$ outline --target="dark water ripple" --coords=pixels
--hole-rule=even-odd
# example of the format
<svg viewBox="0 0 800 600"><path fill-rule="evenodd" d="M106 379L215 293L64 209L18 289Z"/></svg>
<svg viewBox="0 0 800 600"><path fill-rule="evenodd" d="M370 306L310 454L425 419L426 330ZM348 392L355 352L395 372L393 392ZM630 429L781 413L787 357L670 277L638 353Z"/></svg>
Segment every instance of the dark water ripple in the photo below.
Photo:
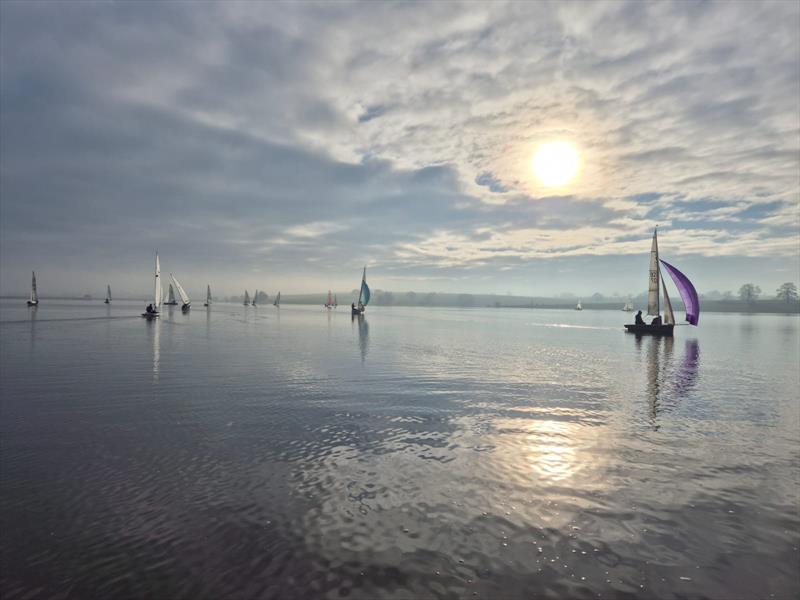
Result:
<svg viewBox="0 0 800 600"><path fill-rule="evenodd" d="M4 598L532 598L794 598L799 594L800 410L797 405L799 342L797 319L709 315L700 330L682 330L673 341L632 339L618 331L616 314L537 311L375 309L364 322L312 309L222 306L188 315L168 312L160 324L120 318L139 307L98 307L108 318L96 319L85 306L62 304L30 312L2 304L0 314L0 595Z"/></svg>

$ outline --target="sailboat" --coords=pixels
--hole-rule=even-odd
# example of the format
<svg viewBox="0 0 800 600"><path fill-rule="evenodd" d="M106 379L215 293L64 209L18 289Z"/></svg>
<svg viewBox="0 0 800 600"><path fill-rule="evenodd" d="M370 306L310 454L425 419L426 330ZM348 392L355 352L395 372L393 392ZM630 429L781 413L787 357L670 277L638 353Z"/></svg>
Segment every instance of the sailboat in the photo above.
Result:
<svg viewBox="0 0 800 600"><path fill-rule="evenodd" d="M258 297L258 291L256 288L251 304L253 305L251 306L256 306L256 301Z"/></svg>
<svg viewBox="0 0 800 600"><path fill-rule="evenodd" d="M280 305L280 300L281 292L279 291L273 304L275 305L273 306L279 307Z"/></svg>
<svg viewBox="0 0 800 600"><path fill-rule="evenodd" d="M154 284L154 302L146 307L146 312L141 316L150 319L159 317L159 311L162 301L162 290L160 276L160 266L158 252L156 252L155 261Z"/></svg>
<svg viewBox="0 0 800 600"><path fill-rule="evenodd" d="M244 298L244 303L243 301L244 306L249 306L250 304L250 298L248 293L246 289L245 291Z"/></svg>
<svg viewBox="0 0 800 600"><path fill-rule="evenodd" d="M112 299L110 285L107 285L107 294L104 303L106 304L110 304Z"/></svg>
<svg viewBox="0 0 800 600"><path fill-rule="evenodd" d="M575 310L580 311L584 310L583 309L582 305L580 300L579 300L575 308Z"/></svg>
<svg viewBox="0 0 800 600"><path fill-rule="evenodd" d="M30 298L27 302L27 306L38 306L39 301L38 297L37 286L35 275L35 272L32 272L32 278Z"/></svg>
<svg viewBox="0 0 800 600"><path fill-rule="evenodd" d="M686 313L685 319L689 324L697 326L699 321L700 306L697 292L690 280L675 267L659 258L656 227L652 240L650 258L648 298L647 314L656 316L655 324L638 323L625 325L627 331L638 334L661 335L672 336L675 323L675 319L665 281L661 273L661 264L667 270L676 286L683 301ZM663 321L660 316L660 293L663 289L664 315Z"/></svg>
<svg viewBox="0 0 800 600"><path fill-rule="evenodd" d="M628 299L623 306L622 311L628 312L632 312L633 310L633 305L630 299Z"/></svg>
<svg viewBox="0 0 800 600"><path fill-rule="evenodd" d="M172 281L177 289L182 302L181 310L184 312L190 311L190 305L191 303L189 298L185 291L177 280L171 272L170 277Z"/></svg>
<svg viewBox="0 0 800 600"><path fill-rule="evenodd" d="M167 301L163 302L164 305L176 305L178 304L175 296L174 290L172 284L169 284L168 294L168 298Z"/></svg>
<svg viewBox="0 0 800 600"><path fill-rule="evenodd" d="M211 305L212 301L210 286L211 285L207 285L207 294L206 301L204 304L205 307L209 307Z"/></svg>
<svg viewBox="0 0 800 600"><path fill-rule="evenodd" d="M351 308L352 312L352 315L363 315L365 311L365 308L370 299L370 290L366 282L366 267L364 267L361 285L359 293L358 302L353 304Z"/></svg>
<svg viewBox="0 0 800 600"><path fill-rule="evenodd" d="M332 309L333 307L333 299L331 291L329 290L326 301L324 305L324 307L328 309Z"/></svg>
<svg viewBox="0 0 800 600"><path fill-rule="evenodd" d="M333 306L335 309L338 305L338 302L336 294L334 294Z"/></svg>

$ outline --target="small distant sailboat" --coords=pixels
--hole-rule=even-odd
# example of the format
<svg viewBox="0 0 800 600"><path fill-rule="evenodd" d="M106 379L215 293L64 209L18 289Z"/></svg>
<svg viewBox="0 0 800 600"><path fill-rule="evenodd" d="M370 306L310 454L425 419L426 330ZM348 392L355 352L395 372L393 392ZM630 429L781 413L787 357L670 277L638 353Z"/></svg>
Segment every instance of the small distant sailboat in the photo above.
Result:
<svg viewBox="0 0 800 600"><path fill-rule="evenodd" d="M169 284L168 293L168 297L167 301L163 302L164 305L177 305L178 303L175 296L174 290L172 284Z"/></svg>
<svg viewBox="0 0 800 600"><path fill-rule="evenodd" d="M633 310L633 305L630 299L626 301L622 309L623 311L628 312L632 312Z"/></svg>
<svg viewBox="0 0 800 600"><path fill-rule="evenodd" d="M257 289L256 288L251 305L255 307L257 303L258 293L259 293Z"/></svg>
<svg viewBox="0 0 800 600"><path fill-rule="evenodd" d="M106 304L110 304L112 299L110 285L107 285L107 292L106 297L104 303Z"/></svg>
<svg viewBox="0 0 800 600"><path fill-rule="evenodd" d="M281 292L279 291L273 304L276 307L280 307L280 304Z"/></svg>
<svg viewBox="0 0 800 600"><path fill-rule="evenodd" d="M365 308L369 301L371 296L369 288L366 281L366 267L364 267L358 301L351 306L352 315L363 315L365 311Z"/></svg>
<svg viewBox="0 0 800 600"><path fill-rule="evenodd" d="M575 308L575 310L580 311L584 310L583 309L582 305L580 300L579 300Z"/></svg>
<svg viewBox="0 0 800 600"><path fill-rule="evenodd" d="M177 280L171 272L170 277L172 281L177 289L182 302L181 311L186 312L190 310L190 305L191 303L189 298L185 291Z"/></svg>
<svg viewBox="0 0 800 600"><path fill-rule="evenodd" d="M30 298L27 302L27 306L38 306L39 301L38 296L36 279L35 272L32 271L32 278Z"/></svg>
<svg viewBox="0 0 800 600"><path fill-rule="evenodd" d="M660 265L663 265L673 280L683 301L686 313L686 320L689 324L697 326L699 319L700 306L697 292L690 280L676 268L658 257L657 227L652 238L649 277L648 300L647 314L656 316L655 324L638 323L625 325L627 332L640 334L672 336L675 323L673 312L665 281L661 273ZM664 308L664 316L662 321L660 314L660 288L663 288Z"/></svg>
<svg viewBox="0 0 800 600"><path fill-rule="evenodd" d="M162 301L162 290L160 276L160 266L158 252L156 252L155 261L154 284L154 302L146 307L146 312L141 316L150 319L159 317L159 311Z"/></svg>
<svg viewBox="0 0 800 600"><path fill-rule="evenodd" d="M333 306L335 309L338 305L338 302L336 294L334 294Z"/></svg>
<svg viewBox="0 0 800 600"><path fill-rule="evenodd" d="M244 299L244 303L243 301L244 306L249 306L250 304L250 298L247 290L245 290Z"/></svg>
<svg viewBox="0 0 800 600"><path fill-rule="evenodd" d="M324 305L324 307L328 309L332 309L333 307L333 299L331 291L329 290L326 301Z"/></svg>
<svg viewBox="0 0 800 600"><path fill-rule="evenodd" d="M206 301L204 304L205 307L209 307L212 303L212 298L211 294L210 285L207 285L207 294Z"/></svg>

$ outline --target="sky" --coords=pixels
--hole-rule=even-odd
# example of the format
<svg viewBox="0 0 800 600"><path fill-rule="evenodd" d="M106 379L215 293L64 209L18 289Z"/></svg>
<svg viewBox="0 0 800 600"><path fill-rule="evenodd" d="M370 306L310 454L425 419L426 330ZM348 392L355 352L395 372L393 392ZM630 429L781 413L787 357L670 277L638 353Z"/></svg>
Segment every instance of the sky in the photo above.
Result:
<svg viewBox="0 0 800 600"><path fill-rule="evenodd" d="M192 297L202 297L208 282L217 295L242 294L244 289L303 293L356 288L365 264L373 289L536 295L638 294L646 288L650 238L658 224L661 256L688 274L700 291L734 290L751 281L771 295L782 281L800 282L800 5L796 2L375 3L4 2L0 2L0 294L26 293L35 269L41 293L102 293L107 282L121 295L146 295L151 288L153 255L159 249L163 273L174 272ZM531 158L542 143L568 141L579 155L576 179L560 188L545 188L532 173Z"/></svg>

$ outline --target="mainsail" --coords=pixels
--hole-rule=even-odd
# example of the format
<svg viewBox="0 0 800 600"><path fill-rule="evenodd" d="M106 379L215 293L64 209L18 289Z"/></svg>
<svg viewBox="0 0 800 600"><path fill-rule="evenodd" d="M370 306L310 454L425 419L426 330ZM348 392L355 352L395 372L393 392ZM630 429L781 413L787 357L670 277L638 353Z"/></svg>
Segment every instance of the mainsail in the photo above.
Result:
<svg viewBox="0 0 800 600"><path fill-rule="evenodd" d="M274 306L279 306L280 304L280 297L281 295L280 290L277 295L276 299L274 303Z"/></svg>
<svg viewBox="0 0 800 600"><path fill-rule="evenodd" d="M647 315L659 315L660 311L659 300L659 280L658 257L657 228L653 236L650 257L648 297Z"/></svg>
<svg viewBox="0 0 800 600"><path fill-rule="evenodd" d="M255 306L256 306L258 295L258 291L256 288L252 301L252 305Z"/></svg>
<svg viewBox="0 0 800 600"><path fill-rule="evenodd" d="M248 293L246 289L244 296L244 304L245 306L250 304L250 298Z"/></svg>
<svg viewBox="0 0 800 600"><path fill-rule="evenodd" d="M37 285L35 276L35 272L32 271L32 285L31 290L30 301L33 305L38 303L38 298Z"/></svg>
<svg viewBox="0 0 800 600"><path fill-rule="evenodd" d="M366 267L364 267L362 278L362 282L359 294L358 304L365 306L369 303L370 297L370 290L366 282Z"/></svg>
<svg viewBox="0 0 800 600"><path fill-rule="evenodd" d="M699 321L700 306L697 292L690 280L685 275L672 265L662 260L661 262L673 280L679 292L685 307L686 315L686 321L693 325L697 326Z"/></svg>
<svg viewBox="0 0 800 600"><path fill-rule="evenodd" d="M333 306L333 302L332 293L330 289L327 296L327 299L325 305L326 307L330 307Z"/></svg>
<svg viewBox="0 0 800 600"><path fill-rule="evenodd" d="M174 292L172 284L169 284L168 295L168 299L167 303L170 304L176 304L176 301Z"/></svg>
<svg viewBox="0 0 800 600"><path fill-rule="evenodd" d="M112 299L110 285L107 285L107 290L106 303L112 302L111 301Z"/></svg>
<svg viewBox="0 0 800 600"><path fill-rule="evenodd" d="M212 301L211 293L210 289L210 285L207 285L207 292L206 305L210 305Z"/></svg>
<svg viewBox="0 0 800 600"><path fill-rule="evenodd" d="M154 301L153 306L157 312L161 305L162 293L160 275L160 266L158 254L156 251L155 265L154 290Z"/></svg>
<svg viewBox="0 0 800 600"><path fill-rule="evenodd" d="M177 280L171 272L170 277L175 285L178 291L180 297L183 304L186 305L190 304L190 300L188 296L185 291Z"/></svg>

